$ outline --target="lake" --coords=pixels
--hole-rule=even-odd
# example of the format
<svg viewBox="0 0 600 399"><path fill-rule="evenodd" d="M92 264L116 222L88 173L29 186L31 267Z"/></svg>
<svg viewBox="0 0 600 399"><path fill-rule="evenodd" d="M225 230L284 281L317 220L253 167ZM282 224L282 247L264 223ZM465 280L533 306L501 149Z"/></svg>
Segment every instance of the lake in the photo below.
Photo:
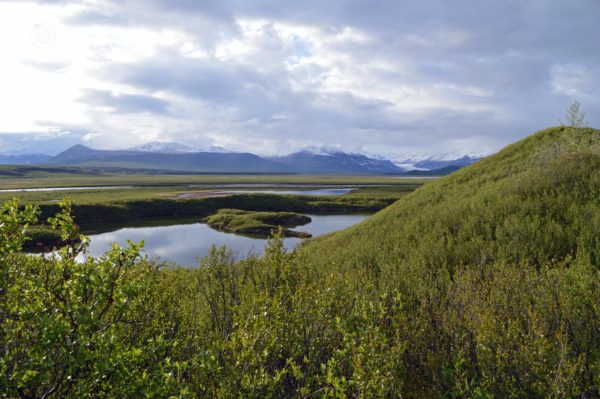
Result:
<svg viewBox="0 0 600 399"><path fill-rule="evenodd" d="M5 189L1 189L0 193L4 193L33 192L42 192L65 191L72 191L95 190L123 189L135 188L132 186L127 186L122 185L118 186L87 186L65 187L57 187L27 188Z"/></svg>
<svg viewBox="0 0 600 399"><path fill-rule="evenodd" d="M178 195L178 198L190 198L201 197L220 196L246 194L264 194L287 195L298 195L321 196L329 196L346 194L357 189L355 188L323 188L321 189L308 189L288 190L278 189L280 190L266 189L236 189L220 191L204 192L196 192L182 193Z"/></svg>
<svg viewBox="0 0 600 399"><path fill-rule="evenodd" d="M266 194L289 195L301 195L322 196L326 196L341 195L346 194L357 189L353 188L327 188L325 189L299 190L235 190L223 191L220 193L233 194L254 194L259 193Z"/></svg>
<svg viewBox="0 0 600 399"><path fill-rule="evenodd" d="M213 230L204 223L193 223L189 224L178 224L166 226L126 227L110 232L90 235L91 241L88 254L95 257L101 255L110 249L112 243L116 243L121 246L127 245L127 239L136 242L145 241L143 254L147 254L150 258L158 258L169 263L174 262L181 265L192 267L198 265L197 257L204 257L208 255L213 244L218 247L225 246L232 251L236 259L244 258L251 254L263 255L266 239L247 237ZM303 226L299 226L297 230L311 233L314 237L351 226L360 222L369 216L364 214L343 214L339 215L309 215L313 221ZM300 244L301 238L284 238L284 245L289 251Z"/></svg>
<svg viewBox="0 0 600 399"><path fill-rule="evenodd" d="M230 195L237 194L255 194L262 193L282 195L301 195L322 196L343 195L357 189L357 187L343 187L317 186L313 185L309 186L281 184L224 184L204 185L195 184L191 185L183 185L183 187L197 188L200 187L211 190L200 194L196 192L178 194L178 198L191 198L200 196L204 197ZM89 186L55 187L20 188L10 189L0 189L0 193L39 192L70 191L101 190L144 188L144 186L120 185L122 186ZM228 189L226 190L215 190L217 189ZM264 187L269 187L269 189L264 189Z"/></svg>

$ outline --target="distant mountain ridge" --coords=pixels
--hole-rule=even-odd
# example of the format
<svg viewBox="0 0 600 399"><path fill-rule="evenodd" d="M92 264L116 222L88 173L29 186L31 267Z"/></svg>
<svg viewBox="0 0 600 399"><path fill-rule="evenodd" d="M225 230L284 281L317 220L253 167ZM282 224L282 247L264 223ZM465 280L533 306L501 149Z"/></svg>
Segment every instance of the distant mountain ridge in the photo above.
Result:
<svg viewBox="0 0 600 399"><path fill-rule="evenodd" d="M458 159L448 160L427 159L415 163L416 168L422 168L430 170L443 168L455 166L456 167L462 167L467 166L481 159L483 157L477 157L466 155Z"/></svg>
<svg viewBox="0 0 600 399"><path fill-rule="evenodd" d="M425 159L414 159L408 158L396 160L395 164L400 167L407 169L422 170L434 170L452 167L456 167L460 168L471 164L483 158L483 156L473 155L466 155L455 159L447 159L430 157Z"/></svg>
<svg viewBox="0 0 600 399"><path fill-rule="evenodd" d="M273 157L265 158L249 153L219 152L194 152L188 151L182 152L183 147L170 145L166 147L157 148L152 146L153 152L147 147L142 150L138 149L116 150L97 150L81 145L75 145L45 162L46 164L94 167L118 167L189 171L215 173L221 172L232 173L297 173L320 174L400 174L405 171L395 165L390 161L372 158L359 154L348 154L341 152L337 152L326 154L317 154L307 151L303 151L283 157Z"/></svg>
<svg viewBox="0 0 600 399"><path fill-rule="evenodd" d="M8 154L0 154L0 163L5 165L12 164L27 165L43 163L51 158L51 156L45 154L37 153L28 153Z"/></svg>
<svg viewBox="0 0 600 399"><path fill-rule="evenodd" d="M119 150L98 150L79 144L73 146L53 157L42 154L0 154L0 164L25 164L140 169L175 172L198 173L269 173L315 174L406 175L421 176L444 175L479 160L473 156L464 156L456 160L424 159L419 160L403 159L401 163L357 153L347 153L339 150L319 149L306 149L283 156L262 157L251 153L233 152L221 147L210 144L205 147L195 147L175 142L166 142L154 141L130 148Z"/></svg>
<svg viewBox="0 0 600 399"><path fill-rule="evenodd" d="M178 153L162 152L153 152L134 150L97 150L81 145L75 145L45 162L45 164L96 167L111 167L128 168L189 171L209 173L286 173L288 168L283 165L264 159L256 155L248 153L187 152Z"/></svg>
<svg viewBox="0 0 600 399"><path fill-rule="evenodd" d="M207 146L195 147L175 142L169 142L154 141L132 147L127 150L134 151L153 152L162 153L176 153L199 152L207 152L226 153L231 151L223 147L211 144Z"/></svg>
<svg viewBox="0 0 600 399"><path fill-rule="evenodd" d="M350 154L339 151L329 152L320 151L316 152L304 150L286 156L272 157L268 158L277 162L292 166L300 170L307 172L319 171L321 173L339 173L340 171L348 173L383 174L400 174L406 171L390 161L373 158L360 154Z"/></svg>

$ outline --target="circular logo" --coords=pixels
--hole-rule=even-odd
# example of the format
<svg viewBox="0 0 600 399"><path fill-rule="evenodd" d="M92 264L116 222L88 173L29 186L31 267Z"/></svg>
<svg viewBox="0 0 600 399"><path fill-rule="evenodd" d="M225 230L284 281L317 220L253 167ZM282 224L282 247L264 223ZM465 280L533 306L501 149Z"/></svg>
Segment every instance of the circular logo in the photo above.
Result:
<svg viewBox="0 0 600 399"><path fill-rule="evenodd" d="M52 27L46 24L37 24L32 27L30 34L30 40L32 44L39 48L44 49L50 48L54 44L56 37L56 35Z"/></svg>

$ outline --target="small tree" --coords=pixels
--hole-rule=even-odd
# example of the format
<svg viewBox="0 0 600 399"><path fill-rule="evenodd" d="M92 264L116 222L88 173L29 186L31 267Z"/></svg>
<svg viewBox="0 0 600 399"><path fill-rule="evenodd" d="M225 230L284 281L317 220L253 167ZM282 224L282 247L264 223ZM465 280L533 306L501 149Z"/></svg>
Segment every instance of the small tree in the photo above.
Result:
<svg viewBox="0 0 600 399"><path fill-rule="evenodd" d="M566 126L574 128L578 128L587 127L587 123L585 120L585 113L580 111L580 104L578 101L574 101L569 107L566 114Z"/></svg>

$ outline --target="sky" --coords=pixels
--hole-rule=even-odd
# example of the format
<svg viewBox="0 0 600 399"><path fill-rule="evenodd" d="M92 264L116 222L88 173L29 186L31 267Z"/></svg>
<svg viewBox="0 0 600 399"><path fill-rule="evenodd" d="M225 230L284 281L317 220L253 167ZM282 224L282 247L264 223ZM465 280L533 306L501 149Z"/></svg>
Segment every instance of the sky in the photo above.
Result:
<svg viewBox="0 0 600 399"><path fill-rule="evenodd" d="M100 149L126 148L152 141L174 141L194 147L217 146L264 155L285 154L305 148L325 148L397 159L408 157L443 157L490 153L546 127L558 125L572 101L579 101L589 124L600 128L600 0L370 0L317 0L295 1L274 0L16 1L0 1L0 153L25 150L53 155L77 143Z"/></svg>

